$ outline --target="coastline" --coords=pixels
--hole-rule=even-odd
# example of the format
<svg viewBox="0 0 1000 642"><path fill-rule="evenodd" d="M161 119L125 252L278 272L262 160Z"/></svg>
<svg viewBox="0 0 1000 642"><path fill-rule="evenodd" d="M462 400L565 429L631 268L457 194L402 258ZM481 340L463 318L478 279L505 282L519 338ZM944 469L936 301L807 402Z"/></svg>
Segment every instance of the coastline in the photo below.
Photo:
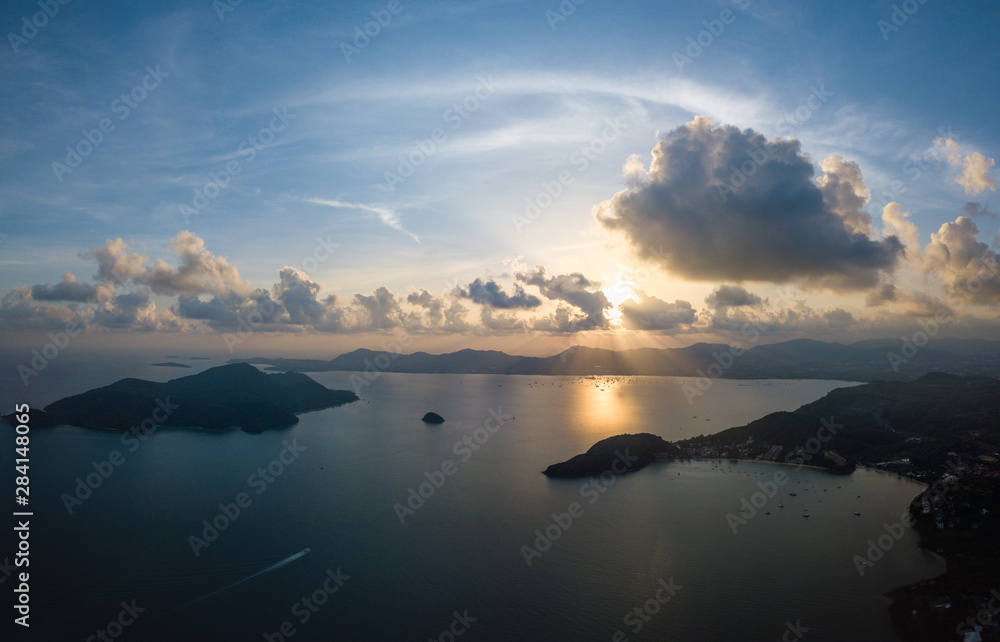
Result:
<svg viewBox="0 0 1000 642"><path fill-rule="evenodd" d="M791 462L785 462L770 460L744 459L736 458L695 458L687 457L685 458L676 458L671 460L665 459L656 459L655 462L666 461L732 461L763 464L769 464L782 465L814 469L824 471L834 475L849 475L855 471L839 472L833 471L825 467L807 464L802 464ZM855 470L862 467L858 466Z"/></svg>

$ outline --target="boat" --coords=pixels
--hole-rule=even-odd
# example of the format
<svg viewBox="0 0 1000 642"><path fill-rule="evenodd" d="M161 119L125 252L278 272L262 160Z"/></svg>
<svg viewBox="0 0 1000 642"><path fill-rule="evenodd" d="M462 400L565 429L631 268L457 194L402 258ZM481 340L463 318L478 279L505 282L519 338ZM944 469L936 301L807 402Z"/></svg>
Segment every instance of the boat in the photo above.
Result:
<svg viewBox="0 0 1000 642"><path fill-rule="evenodd" d="M797 496L797 494L795 493L789 493L789 495L795 497L793 496Z"/></svg>
<svg viewBox="0 0 1000 642"><path fill-rule="evenodd" d="M856 511L855 510L854 515L859 516L862 514L858 511Z"/></svg>
<svg viewBox="0 0 1000 642"><path fill-rule="evenodd" d="M778 506L779 508L783 508L784 506L784 504L783 503L779 503Z"/></svg>

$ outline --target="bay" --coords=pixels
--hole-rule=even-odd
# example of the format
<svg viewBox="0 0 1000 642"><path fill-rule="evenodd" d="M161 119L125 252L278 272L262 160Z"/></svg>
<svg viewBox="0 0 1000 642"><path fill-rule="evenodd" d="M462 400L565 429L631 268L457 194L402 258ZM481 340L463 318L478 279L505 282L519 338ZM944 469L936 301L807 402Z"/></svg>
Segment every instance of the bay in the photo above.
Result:
<svg viewBox="0 0 1000 642"><path fill-rule="evenodd" d="M749 462L658 462L634 474L600 481L547 479L539 471L585 450L599 439L625 432L652 432L672 441L739 425L773 411L793 409L849 382L717 380L689 405L682 388L695 379L668 377L556 377L382 374L360 390L362 402L302 415L297 425L256 435L162 428L143 442L123 442L120 435L67 427L33 431L32 591L37 628L56 639L85 638L118 617L123 602L144 608L124 634L140 640L352 640L449 639L448 628L468 626L462 640L606 640L699 639L775 640L798 622L810 640L897 639L888 620L886 590L944 572L943 562L916 547L916 534L904 529L883 557L860 573L854 559L894 525L922 486L905 479L863 469L844 477L814 469ZM782 470L790 481L735 533L728 518ZM65 498L117 450L121 462L82 503L66 506ZM315 373L314 378L331 388L351 388L351 373ZM244 578L308 546L311 554L258 577ZM425 411L439 412L447 422L435 427L419 421ZM182 604L234 584L231 588L186 606ZM233 519L241 492L249 501ZM493 431L496 422L493 416L513 416ZM536 548L528 565L523 547ZM559 537L542 542L546 529ZM4 461L13 454L5 439Z"/></svg>

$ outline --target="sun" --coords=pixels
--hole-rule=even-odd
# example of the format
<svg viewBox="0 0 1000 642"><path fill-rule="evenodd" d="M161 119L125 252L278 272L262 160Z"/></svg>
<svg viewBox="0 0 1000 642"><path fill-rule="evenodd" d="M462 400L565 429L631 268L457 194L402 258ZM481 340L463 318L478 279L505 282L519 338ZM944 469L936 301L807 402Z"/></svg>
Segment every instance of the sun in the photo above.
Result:
<svg viewBox="0 0 1000 642"><path fill-rule="evenodd" d="M620 324L622 315L620 305L626 300L635 296L635 291L633 285L629 282L622 279L622 275L619 274L614 285L603 288L603 292L613 306L605 311L605 317L614 324Z"/></svg>

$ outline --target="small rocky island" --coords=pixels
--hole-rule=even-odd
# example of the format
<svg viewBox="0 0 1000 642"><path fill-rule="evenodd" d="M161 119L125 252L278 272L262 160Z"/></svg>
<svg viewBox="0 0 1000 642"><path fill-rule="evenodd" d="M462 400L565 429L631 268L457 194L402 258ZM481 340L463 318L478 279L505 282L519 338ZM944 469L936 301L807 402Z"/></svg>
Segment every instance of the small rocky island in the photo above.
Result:
<svg viewBox="0 0 1000 642"><path fill-rule="evenodd" d="M587 452L576 456L564 462L551 465L543 472L547 477L572 478L599 475L606 471L618 475L639 470L656 459L675 459L679 453L678 447L656 435L648 433L618 435L602 440L593 445Z"/></svg>
<svg viewBox="0 0 1000 642"><path fill-rule="evenodd" d="M170 361L172 362L160 362L151 364L152 366L165 367L188 368L193 367L189 365Z"/></svg>
<svg viewBox="0 0 1000 642"><path fill-rule="evenodd" d="M164 383L129 378L54 402L43 410L32 409L30 417L32 428L61 425L126 431L147 428L146 424L163 426L196 427L217 430L237 428L256 433L267 429L298 423L297 413L333 407L358 400L357 395L350 391L328 389L307 376L299 373L267 374L248 364L233 364L208 369L200 373L171 380ZM12 414L3 418L13 422Z"/></svg>
<svg viewBox="0 0 1000 642"><path fill-rule="evenodd" d="M440 424L445 422L445 419L440 415L436 413L432 412L427 412L422 418L422 422L433 424Z"/></svg>

